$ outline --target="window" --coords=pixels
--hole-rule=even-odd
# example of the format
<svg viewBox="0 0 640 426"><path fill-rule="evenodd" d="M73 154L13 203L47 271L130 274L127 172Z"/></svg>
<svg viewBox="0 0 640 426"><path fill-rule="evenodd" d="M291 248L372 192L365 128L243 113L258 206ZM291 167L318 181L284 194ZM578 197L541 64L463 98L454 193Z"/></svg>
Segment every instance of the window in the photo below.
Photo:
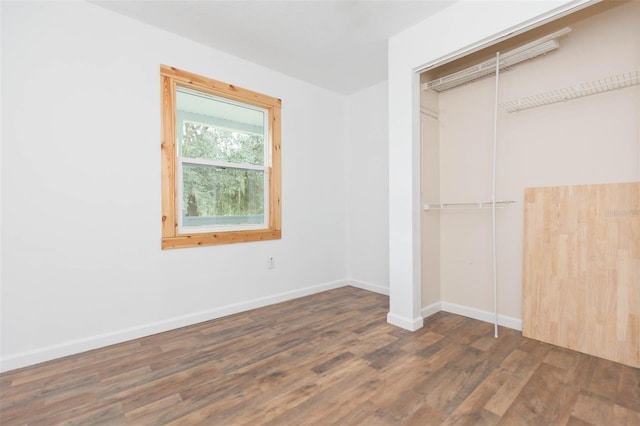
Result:
<svg viewBox="0 0 640 426"><path fill-rule="evenodd" d="M281 235L280 162L280 100L228 84L162 65L161 69L162 91L162 249L263 240L279 239Z"/></svg>

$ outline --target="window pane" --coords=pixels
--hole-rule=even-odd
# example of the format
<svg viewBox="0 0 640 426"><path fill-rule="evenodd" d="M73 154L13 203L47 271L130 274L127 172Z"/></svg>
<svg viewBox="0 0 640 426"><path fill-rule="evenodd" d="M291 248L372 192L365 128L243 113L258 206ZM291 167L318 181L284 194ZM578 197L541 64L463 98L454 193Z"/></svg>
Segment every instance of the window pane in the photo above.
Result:
<svg viewBox="0 0 640 426"><path fill-rule="evenodd" d="M264 171L226 168L199 165L183 164L183 226L203 226L249 224L264 224Z"/></svg>
<svg viewBox="0 0 640 426"><path fill-rule="evenodd" d="M265 112L231 103L208 95L179 88L177 92L177 125L179 140L179 151L181 156L193 158L260 165L264 165Z"/></svg>

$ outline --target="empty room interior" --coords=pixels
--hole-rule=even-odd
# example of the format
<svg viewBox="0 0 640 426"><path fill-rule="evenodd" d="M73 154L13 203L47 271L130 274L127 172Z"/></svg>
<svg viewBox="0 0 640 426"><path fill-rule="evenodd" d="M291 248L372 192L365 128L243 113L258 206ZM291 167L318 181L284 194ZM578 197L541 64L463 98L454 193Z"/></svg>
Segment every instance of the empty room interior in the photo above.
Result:
<svg viewBox="0 0 640 426"><path fill-rule="evenodd" d="M450 425L640 425L640 1L252 1L0 1L1 138L0 155L0 425L98 424Z"/></svg>

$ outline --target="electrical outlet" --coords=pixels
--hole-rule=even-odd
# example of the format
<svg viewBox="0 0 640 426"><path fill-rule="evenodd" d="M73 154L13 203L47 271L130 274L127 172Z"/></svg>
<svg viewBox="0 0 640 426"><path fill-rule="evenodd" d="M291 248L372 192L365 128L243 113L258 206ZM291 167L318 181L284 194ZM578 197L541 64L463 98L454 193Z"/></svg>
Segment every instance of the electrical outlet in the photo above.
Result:
<svg viewBox="0 0 640 426"><path fill-rule="evenodd" d="M270 269L274 269L275 267L275 260L273 256L272 256L268 258L267 263L267 268Z"/></svg>

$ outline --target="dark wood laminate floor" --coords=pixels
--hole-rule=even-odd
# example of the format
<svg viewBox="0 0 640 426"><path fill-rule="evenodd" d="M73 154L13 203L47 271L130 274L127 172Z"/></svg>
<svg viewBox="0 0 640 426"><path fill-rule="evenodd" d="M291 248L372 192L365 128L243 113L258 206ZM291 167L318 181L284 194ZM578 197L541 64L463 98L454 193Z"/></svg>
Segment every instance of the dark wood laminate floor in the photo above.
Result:
<svg viewBox="0 0 640 426"><path fill-rule="evenodd" d="M89 424L316 425L345 424L377 425L484 424L523 425L640 425L640 370L521 337L519 332L501 328L499 340L492 336L492 325L441 311L425 321L425 328L413 333L387 325L388 297L347 287L2 374L0 378L1 425Z"/></svg>

